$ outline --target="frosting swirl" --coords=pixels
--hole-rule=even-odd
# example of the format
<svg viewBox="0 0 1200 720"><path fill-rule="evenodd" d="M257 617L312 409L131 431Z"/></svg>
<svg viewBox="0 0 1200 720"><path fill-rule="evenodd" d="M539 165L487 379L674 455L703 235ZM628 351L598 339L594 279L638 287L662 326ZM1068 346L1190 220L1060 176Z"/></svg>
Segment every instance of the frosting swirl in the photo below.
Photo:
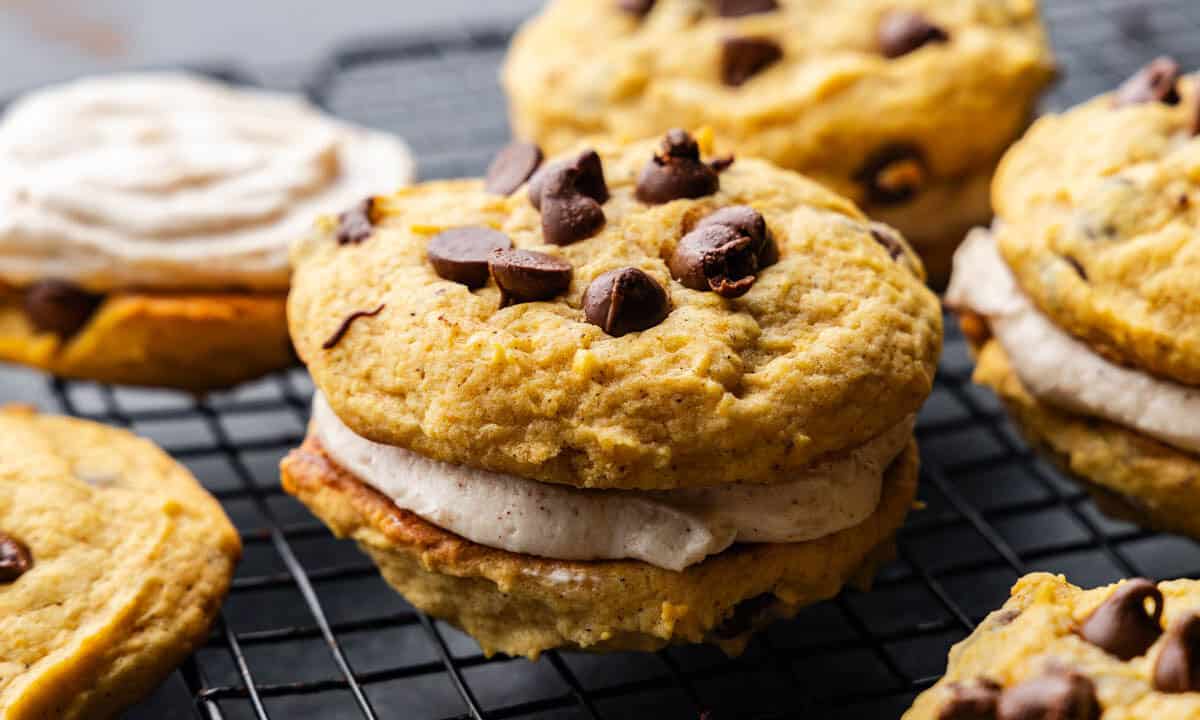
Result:
<svg viewBox="0 0 1200 720"><path fill-rule="evenodd" d="M413 161L406 145L396 137L346 124L325 115L299 96L233 88L192 75L165 73L91 78L33 93L14 104L0 123L0 280L20 286L45 277L66 279L95 291L126 288L283 290L288 286L288 244L308 231L317 215L339 211L368 195L392 190L413 180Z"/></svg>

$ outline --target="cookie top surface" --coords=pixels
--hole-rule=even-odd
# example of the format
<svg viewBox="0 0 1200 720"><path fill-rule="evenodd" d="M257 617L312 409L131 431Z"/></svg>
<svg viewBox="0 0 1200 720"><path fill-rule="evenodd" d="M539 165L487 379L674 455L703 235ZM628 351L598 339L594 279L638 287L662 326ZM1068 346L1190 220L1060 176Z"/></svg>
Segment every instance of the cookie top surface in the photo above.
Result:
<svg viewBox="0 0 1200 720"><path fill-rule="evenodd" d="M591 236L559 247L545 244L543 222L559 208L550 199L533 208L527 185L508 197L487 193L479 180L428 183L376 200L373 233L360 243L338 244L336 219L295 249L289 320L296 347L334 411L356 434L442 460L540 480L589 487L666 488L735 482L773 483L824 455L855 447L904 420L929 394L941 342L941 319L936 299L922 284L919 261L903 241L868 222L851 203L799 176L753 159L740 159L719 175L719 189L706 196L650 205L636 199L639 176L656 155L658 141L596 146L607 184L602 227ZM426 251L443 230L479 225L504 233L519 250L537 250L569 263L569 283L547 300L502 306L495 277L476 289L439 275ZM778 249L778 260L759 270L749 288L725 288L733 298L683 285L670 268L685 235L693 236L715 210L747 205L762 215ZM666 300L665 315L642 330L607 324L587 293L594 281L626 268L641 270L638 288L660 287ZM550 183L534 183L546 198Z"/></svg>
<svg viewBox="0 0 1200 720"><path fill-rule="evenodd" d="M1023 289L1055 323L1110 358L1188 384L1200 384L1200 328L1194 320L1200 310L1200 287L1193 280L1200 267L1200 92L1193 77L1162 84L1164 99L1137 96L1133 84L1118 93L1102 96L1065 113L1041 118L1005 158L994 184L993 197L999 219L999 245Z"/></svg>
<svg viewBox="0 0 1200 720"><path fill-rule="evenodd" d="M227 588L240 550L239 539L220 507L183 468L155 446L124 431L76 419L38 415L11 407L0 414L0 717L109 717L137 691L148 692L196 643L201 642ZM14 568L11 552L17 546L25 551L24 567Z"/></svg>
<svg viewBox="0 0 1200 720"><path fill-rule="evenodd" d="M905 201L926 174L955 181L986 168L1023 129L1039 93L1054 76L1054 64L1034 0L662 0L640 3L617 0L555 0L516 36L503 74L516 133L556 152L586 136L606 134L625 139L648 137L676 126L712 125L736 150L805 173L861 204L891 205ZM888 165L895 170L881 189L874 181ZM633 4L648 8L644 15L628 10Z"/></svg>
<svg viewBox="0 0 1200 720"><path fill-rule="evenodd" d="M1179 720L1200 716L1200 687L1192 687L1187 672L1195 674L1197 667L1181 661L1184 655L1198 661L1200 583L1186 579L1155 584L1145 580L1131 580L1085 591L1068 583L1063 577L1036 572L1018 580L1006 605L989 616L972 635L951 650L947 673L939 683L921 695L902 720L951 720L974 717L1021 718L1029 717L1100 718ZM1070 710L1058 715L1038 714L1054 703Z"/></svg>
<svg viewBox="0 0 1200 720"><path fill-rule="evenodd" d="M413 179L413 161L405 143L394 136L357 127L328 116L299 96L231 86L184 73L145 73L87 78L30 93L11 105L0 120L0 280L20 287L45 278L65 279L94 291L119 289L284 290L288 287L288 244L308 231L316 214L340 211L371 193L388 191Z"/></svg>

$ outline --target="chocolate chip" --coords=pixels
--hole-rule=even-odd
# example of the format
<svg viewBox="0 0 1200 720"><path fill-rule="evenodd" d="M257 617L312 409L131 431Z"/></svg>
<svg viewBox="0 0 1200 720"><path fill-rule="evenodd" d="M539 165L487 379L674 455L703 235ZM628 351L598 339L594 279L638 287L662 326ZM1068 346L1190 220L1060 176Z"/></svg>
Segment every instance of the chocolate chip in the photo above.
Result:
<svg viewBox="0 0 1200 720"><path fill-rule="evenodd" d="M712 159L708 164L715 172L720 173L726 170L734 164L735 160L735 156L731 154L721 157Z"/></svg>
<svg viewBox="0 0 1200 720"><path fill-rule="evenodd" d="M1167 631L1165 642L1155 664L1153 678L1155 688L1160 692L1175 693L1200 692L1200 613L1193 612L1176 620Z"/></svg>
<svg viewBox="0 0 1200 720"><path fill-rule="evenodd" d="M490 193L507 196L514 192L532 176L542 162L543 156L541 149L535 144L515 142L508 145L497 154L489 165L485 180L485 189Z"/></svg>
<svg viewBox="0 0 1200 720"><path fill-rule="evenodd" d="M893 260L898 260L905 255L904 244L898 231L888 225L881 223L874 222L870 224L870 233L873 239L880 245L885 248Z"/></svg>
<svg viewBox="0 0 1200 720"><path fill-rule="evenodd" d="M1064 255L1063 258L1083 281L1088 281L1088 275L1085 268L1079 260L1070 255Z"/></svg>
<svg viewBox="0 0 1200 720"><path fill-rule="evenodd" d="M933 23L921 12L905 10L893 10L884 15L877 29L877 42L882 54L889 59L901 57L931 43L944 43L949 41L949 34L941 27Z"/></svg>
<svg viewBox="0 0 1200 720"><path fill-rule="evenodd" d="M763 613L775 604L775 596L771 593L764 593L741 601L734 608L731 615L712 631L718 637L727 639L737 637L744 634L752 629Z"/></svg>
<svg viewBox="0 0 1200 720"><path fill-rule="evenodd" d="M720 17L739 17L756 14L772 12L778 9L778 3L774 0L715 0L716 12Z"/></svg>
<svg viewBox="0 0 1200 720"><path fill-rule="evenodd" d="M696 229L717 225L725 226L751 239L759 270L778 263L779 255L778 247L761 213L748 206L738 206L728 206L708 215L697 224Z"/></svg>
<svg viewBox="0 0 1200 720"><path fill-rule="evenodd" d="M686 287L696 290L712 291L726 298L737 298L747 293L757 279L758 263L755 244L751 238L725 225L710 225L706 227L699 227L681 239L668 263L672 276Z"/></svg>
<svg viewBox="0 0 1200 720"><path fill-rule="evenodd" d="M348 332L354 322L361 318L378 316L386 306L381 304L373 310L369 311L357 311L352 313L346 317L335 331L322 345L322 349L329 350L336 346L344 337Z"/></svg>
<svg viewBox="0 0 1200 720"><path fill-rule="evenodd" d="M74 337L89 321L104 300L102 295L91 293L69 282L53 279L45 279L37 282L26 289L24 296L24 310L30 322L38 332L55 334L64 340Z"/></svg>
<svg viewBox="0 0 1200 720"><path fill-rule="evenodd" d="M1123 83L1117 90L1113 98L1113 107L1118 107L1155 102L1159 102L1169 105L1177 105L1181 99L1177 86L1180 75L1180 66L1174 59L1164 56L1154 60Z"/></svg>
<svg viewBox="0 0 1200 720"><path fill-rule="evenodd" d="M868 201L882 205L892 205L906 202L917 194L924 182L926 168L923 151L915 145L901 143L886 146L877 151L867 159L863 166L853 177L866 188Z"/></svg>
<svg viewBox="0 0 1200 720"><path fill-rule="evenodd" d="M721 67L721 79L725 85L737 88L782 58L783 54L782 48L773 40L763 37L754 37L737 36L725 38L722 42Z"/></svg>
<svg viewBox="0 0 1200 720"><path fill-rule="evenodd" d="M520 303L547 300L566 292L570 285L573 269L570 263L556 256L534 251L512 249L494 251L488 259L489 270L501 291L501 308Z"/></svg>
<svg viewBox="0 0 1200 720"><path fill-rule="evenodd" d="M1083 621L1076 633L1086 641L1125 661L1144 654L1163 632L1160 623L1163 606L1163 596L1155 584L1149 580L1138 578L1124 583ZM1147 614L1146 601L1151 600L1153 607L1151 614Z"/></svg>
<svg viewBox="0 0 1200 720"><path fill-rule="evenodd" d="M593 236L605 226L606 219L601 206L609 197L600 157L594 150L588 150L573 159L552 164L536 174L530 182L529 194L531 202L541 213L544 239L549 243L567 245Z"/></svg>
<svg viewBox="0 0 1200 720"><path fill-rule="evenodd" d="M619 337L632 332L642 331L658 325L667 317L670 307L666 292L654 278L637 268L627 267L604 273L593 280L586 290L583 301L585 316L588 322L598 326L611 336Z"/></svg>
<svg viewBox="0 0 1200 720"><path fill-rule="evenodd" d="M654 7L656 0L618 0L617 4L618 8L625 12L641 17L647 15Z"/></svg>
<svg viewBox="0 0 1200 720"><path fill-rule="evenodd" d="M536 173L529 182L529 199L534 208L540 210L542 195L549 183L565 173L570 175L570 185L577 192L596 201L601 206L610 198L600 156L593 150L585 150L575 157L549 164Z"/></svg>
<svg viewBox="0 0 1200 720"><path fill-rule="evenodd" d="M684 130L674 129L668 132L655 156L643 167L637 182L636 196L639 201L648 204L661 204L680 199L692 199L714 194L719 188L719 177L715 170L701 161L699 146L691 135Z"/></svg>
<svg viewBox="0 0 1200 720"><path fill-rule="evenodd" d="M28 547L10 535L0 532L0 583L13 583L33 567L33 559Z"/></svg>
<svg viewBox="0 0 1200 720"><path fill-rule="evenodd" d="M513 248L509 237L503 233L484 227L461 227L448 230L432 237L426 247L427 256L436 273L441 277L464 285L472 289L484 286L489 276L488 269L488 258L493 250Z"/></svg>
<svg viewBox="0 0 1200 720"><path fill-rule="evenodd" d="M368 197L338 216L339 224L336 236L339 245L358 244L369 238L373 231L374 223L375 197Z"/></svg>
<svg viewBox="0 0 1200 720"><path fill-rule="evenodd" d="M937 715L937 720L994 720L996 716L996 708L1003 687L988 678L979 678L973 681L965 683L953 683L947 686L950 696Z"/></svg>
<svg viewBox="0 0 1200 720"><path fill-rule="evenodd" d="M996 720L1100 720L1100 706L1095 694L1094 684L1086 677L1070 670L1054 670L1044 675L1027 680L1003 692L997 704Z"/></svg>

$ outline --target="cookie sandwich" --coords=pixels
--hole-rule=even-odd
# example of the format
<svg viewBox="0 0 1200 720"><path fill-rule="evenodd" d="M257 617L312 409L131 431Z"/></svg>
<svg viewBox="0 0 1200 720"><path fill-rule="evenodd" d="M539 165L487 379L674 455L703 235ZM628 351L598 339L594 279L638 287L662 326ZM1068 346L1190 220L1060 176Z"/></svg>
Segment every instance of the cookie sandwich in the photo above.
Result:
<svg viewBox="0 0 1200 720"><path fill-rule="evenodd" d="M86 79L32 93L14 103L0 121L0 360L29 365L68 377L200 391L229 386L293 363L285 314L289 242L309 231L316 216L348 209L362 215L365 197L410 182L413 166L407 147L396 138L345 124L324 115L299 97L226 86L184 74L145 74Z"/></svg>
<svg viewBox="0 0 1200 720"><path fill-rule="evenodd" d="M282 463L283 483L339 535L355 538L412 605L464 628L488 651L530 656L554 647L647 651L673 642L713 642L737 653L755 628L833 594L880 559L912 503L917 478L912 416L930 392L942 331L937 301L924 285L920 261L895 230L870 222L853 204L808 180L759 160L712 158L710 137L675 130L662 139L578 149L542 164L535 146L513 145L498 157L486 179L430 183L382 198L371 234L355 246L338 245L336 222L297 248L289 317L296 346L318 386L308 438Z"/></svg>
<svg viewBox="0 0 1200 720"><path fill-rule="evenodd" d="M933 687L920 695L902 720L1098 720L1102 718L1180 720L1200 717L1200 581L1180 580L1157 583L1141 578L1088 590L1072 586L1063 577L1036 572L1018 580L1006 605L989 615L973 634L951 649L946 675Z"/></svg>
<svg viewBox="0 0 1200 720"><path fill-rule="evenodd" d="M555 0L517 34L503 72L515 135L555 153L596 134L636 140L677 126L712 126L733 150L803 173L853 200L872 217L897 227L921 254L933 279L944 282L952 252L967 230L989 218L988 185L998 158L1026 127L1039 96L1055 75L1054 63L1035 0Z"/></svg>
<svg viewBox="0 0 1200 720"><path fill-rule="evenodd" d="M152 444L125 431L77 419L39 415L28 409L0 409L0 716L8 720L102 720L113 718L154 690L205 638L227 591L241 548L238 536L220 506L185 469Z"/></svg>
<svg viewBox="0 0 1200 720"><path fill-rule="evenodd" d="M998 223L990 230L976 230L958 252L946 302L959 312L966 335L979 349L975 380L996 390L1027 437L1095 491L1106 510L1149 526L1200 537L1200 497L1194 482L1200 468L1200 288L1190 279L1200 264L1200 87L1165 57L1141 70L1118 90L1065 113L1040 119L1000 166L994 189Z"/></svg>

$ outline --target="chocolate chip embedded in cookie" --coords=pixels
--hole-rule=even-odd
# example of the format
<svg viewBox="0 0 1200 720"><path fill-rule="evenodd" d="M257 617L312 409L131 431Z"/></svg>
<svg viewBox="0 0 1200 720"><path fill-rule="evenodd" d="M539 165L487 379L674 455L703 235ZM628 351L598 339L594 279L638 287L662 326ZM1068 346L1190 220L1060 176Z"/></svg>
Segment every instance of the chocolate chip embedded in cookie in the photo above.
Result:
<svg viewBox="0 0 1200 720"><path fill-rule="evenodd" d="M995 720L997 704L1003 688L997 683L987 678L978 678L968 682L957 682L948 686L949 697L937 715L937 720Z"/></svg>
<svg viewBox="0 0 1200 720"><path fill-rule="evenodd" d="M1181 101L1177 86L1180 78L1180 66L1174 59L1167 57L1159 57L1146 66L1120 86L1113 96L1112 102L1115 107L1157 102L1169 105L1176 105Z"/></svg>
<svg viewBox="0 0 1200 720"><path fill-rule="evenodd" d="M602 206L608 199L609 195L599 154L588 149L569 161L560 161L546 167L530 181L529 197L531 202L541 213L543 234L547 243L566 245L592 237L604 227L606 220Z"/></svg>
<svg viewBox="0 0 1200 720"><path fill-rule="evenodd" d="M720 182L717 171L701 161L700 146L688 132L675 128L666 134L659 149L643 168L638 178L636 190L636 199L648 204L662 204L680 199L693 199L717 193Z"/></svg>
<svg viewBox="0 0 1200 720"><path fill-rule="evenodd" d="M1093 682L1083 675L1069 670L1054 670L1033 678L1004 691L997 704L996 720L1099 720L1101 710Z"/></svg>
<svg viewBox="0 0 1200 720"><path fill-rule="evenodd" d="M573 267L569 262L553 255L529 250L494 250L488 259L489 271L501 292L500 308L522 303L549 300L565 292L569 288L573 273Z"/></svg>
<svg viewBox="0 0 1200 720"><path fill-rule="evenodd" d="M511 239L503 233L485 227L474 226L449 229L431 238L426 248L426 253L436 273L441 277L467 286L473 289L484 286L489 278L488 259L493 251L513 248Z"/></svg>
<svg viewBox="0 0 1200 720"><path fill-rule="evenodd" d="M72 283L55 279L47 279L35 283L26 290L24 296L24 310L31 324L38 332L52 333L63 339L70 339L86 326L104 300L104 296L86 291Z"/></svg>
<svg viewBox="0 0 1200 720"><path fill-rule="evenodd" d="M485 177L485 188L492 193L505 196L511 195L535 173L543 159L542 150L536 145L531 143L513 142L498 153L490 164Z"/></svg>
<svg viewBox="0 0 1200 720"><path fill-rule="evenodd" d="M774 237L767 226L763 215L749 206L738 205L724 207L706 216L697 224L696 229L712 226L725 226L750 239L759 268L765 268L775 264L779 258L779 249Z"/></svg>
<svg viewBox="0 0 1200 720"><path fill-rule="evenodd" d="M31 569L33 565L33 559L28 547L14 537L0 531L0 584L14 582Z"/></svg>
<svg viewBox="0 0 1200 720"><path fill-rule="evenodd" d="M333 348L340 343L356 321L360 319L374 317L380 314L385 308L386 304L381 304L374 309L369 311L356 311L348 315L326 341L322 345L322 349L328 350Z"/></svg>
<svg viewBox="0 0 1200 720"><path fill-rule="evenodd" d="M908 10L894 10L885 14L880 22L877 32L877 40L880 50L885 57L894 59L908 54L930 43L944 43L949 41L949 34L945 29L932 22L921 12Z"/></svg>
<svg viewBox="0 0 1200 720"><path fill-rule="evenodd" d="M624 12L634 15L640 18L648 14L656 4L656 0L617 0L617 7Z"/></svg>
<svg viewBox="0 0 1200 720"><path fill-rule="evenodd" d="M1190 612L1173 622L1168 630L1163 646L1154 665L1154 686L1157 691L1167 693L1187 693L1200 692L1200 613Z"/></svg>
<svg viewBox="0 0 1200 720"><path fill-rule="evenodd" d="M368 197L338 215L338 226L336 238L339 245L357 245L370 237L374 225L375 197Z"/></svg>
<svg viewBox="0 0 1200 720"><path fill-rule="evenodd" d="M783 49L775 40L766 37L748 36L735 36L723 39L721 49L721 80L726 86L739 87L783 58Z"/></svg>
<svg viewBox="0 0 1200 720"><path fill-rule="evenodd" d="M1161 621L1164 600L1161 592L1153 582L1141 578L1127 581L1115 592L1080 625L1078 633L1086 641L1123 660L1129 660L1145 653L1162 634ZM1153 608L1147 614L1147 603Z"/></svg>
<svg viewBox="0 0 1200 720"><path fill-rule="evenodd" d="M923 187L927 173L924 154L918 146L904 143L899 143L886 146L873 153L855 175L855 179L864 186L868 200L881 205L895 205L912 200Z"/></svg>
<svg viewBox="0 0 1200 720"><path fill-rule="evenodd" d="M726 225L711 225L698 228L682 238L668 261L668 266L673 277L686 287L695 290L711 291L730 299L737 298L748 292L757 279L758 263L757 249L753 239Z"/></svg>
<svg viewBox="0 0 1200 720"><path fill-rule="evenodd" d="M779 7L776 0L714 0L717 14L722 17L733 18L777 11Z"/></svg>
<svg viewBox="0 0 1200 720"><path fill-rule="evenodd" d="M604 273L592 281L585 293L583 302L585 315L589 322L600 327L609 335L617 337L651 328L661 323L667 316L670 310L670 302L664 289L656 280L638 268L626 267Z"/></svg>

